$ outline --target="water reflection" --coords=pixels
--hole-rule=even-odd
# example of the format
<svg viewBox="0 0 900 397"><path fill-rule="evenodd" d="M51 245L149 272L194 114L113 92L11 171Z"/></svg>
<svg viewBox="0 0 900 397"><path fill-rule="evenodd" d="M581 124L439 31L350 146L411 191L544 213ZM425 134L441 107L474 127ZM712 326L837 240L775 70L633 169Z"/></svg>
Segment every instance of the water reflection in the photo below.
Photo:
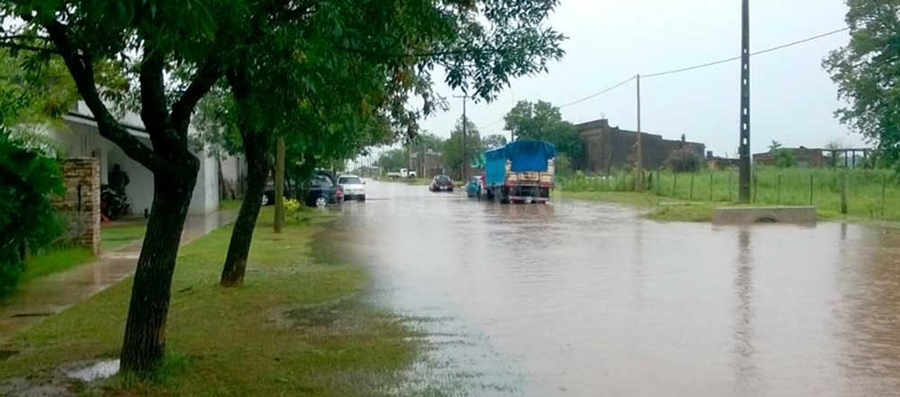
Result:
<svg viewBox="0 0 900 397"><path fill-rule="evenodd" d="M603 204L567 202L544 206L504 206L398 188L379 192L379 184L373 182L369 195L386 198L357 206L337 225L340 250L351 251L374 272L377 302L406 315L437 319L423 325L436 346L428 358L447 364L438 372L431 366L417 367L413 372L435 382L443 394L516 396L673 395L708 396L754 395L765 396L900 396L900 232L824 222L815 227L772 225L738 228L645 221L626 208Z"/></svg>
<svg viewBox="0 0 900 397"><path fill-rule="evenodd" d="M738 233L738 252L737 269L735 273L734 286L736 296L735 323L735 344L733 350L734 355L735 389L741 395L752 395L757 388L760 375L754 359L755 351L753 344L753 319L754 315L753 302L753 265L751 235L752 231L748 228L741 228Z"/></svg>

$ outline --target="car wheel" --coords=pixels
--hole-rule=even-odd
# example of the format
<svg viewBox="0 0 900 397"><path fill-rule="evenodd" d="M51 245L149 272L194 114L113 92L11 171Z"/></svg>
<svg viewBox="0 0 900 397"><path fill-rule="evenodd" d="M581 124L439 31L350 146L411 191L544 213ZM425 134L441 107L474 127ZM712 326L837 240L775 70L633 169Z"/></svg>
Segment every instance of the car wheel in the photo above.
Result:
<svg viewBox="0 0 900 397"><path fill-rule="evenodd" d="M364 195L362 196L360 196L358 200L361 202L365 202L366 200L366 196Z"/></svg>
<svg viewBox="0 0 900 397"><path fill-rule="evenodd" d="M268 206L270 201L270 200L268 196L269 195L263 194L261 202L262 207L263 206Z"/></svg>
<svg viewBox="0 0 900 397"><path fill-rule="evenodd" d="M323 207L327 206L328 202L328 199L324 196L320 196L316 198L315 203L316 207Z"/></svg>

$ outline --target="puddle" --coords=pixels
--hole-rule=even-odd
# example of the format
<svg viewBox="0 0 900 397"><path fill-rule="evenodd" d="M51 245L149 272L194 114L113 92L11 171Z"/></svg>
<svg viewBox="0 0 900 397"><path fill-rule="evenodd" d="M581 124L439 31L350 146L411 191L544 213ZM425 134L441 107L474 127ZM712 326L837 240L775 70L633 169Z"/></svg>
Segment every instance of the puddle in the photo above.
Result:
<svg viewBox="0 0 900 397"><path fill-rule="evenodd" d="M91 364L84 364L75 366L69 369L63 369L63 371L68 377L86 382L90 382L95 380L108 378L113 376L119 371L120 363L119 359L96 362Z"/></svg>

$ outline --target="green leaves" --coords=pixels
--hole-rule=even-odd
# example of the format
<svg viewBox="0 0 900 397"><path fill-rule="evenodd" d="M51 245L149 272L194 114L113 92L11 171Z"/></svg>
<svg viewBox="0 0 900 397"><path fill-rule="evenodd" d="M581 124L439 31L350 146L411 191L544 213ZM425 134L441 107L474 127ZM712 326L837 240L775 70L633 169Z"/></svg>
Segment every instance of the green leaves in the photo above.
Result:
<svg viewBox="0 0 900 397"><path fill-rule="evenodd" d="M547 102L541 101L534 103L526 101L521 101L504 117L506 130L512 132L516 138L542 140L554 144L560 152L567 154L575 165L579 165L583 158L583 142L576 129L571 123L564 121L558 108Z"/></svg>
<svg viewBox="0 0 900 397"><path fill-rule="evenodd" d="M846 20L851 29L851 42L845 47L834 51L823 61L823 65L838 86L839 97L851 104L835 112L841 121L877 144L883 159L894 165L900 164L900 23L900 1L862 0L847 0L849 10Z"/></svg>

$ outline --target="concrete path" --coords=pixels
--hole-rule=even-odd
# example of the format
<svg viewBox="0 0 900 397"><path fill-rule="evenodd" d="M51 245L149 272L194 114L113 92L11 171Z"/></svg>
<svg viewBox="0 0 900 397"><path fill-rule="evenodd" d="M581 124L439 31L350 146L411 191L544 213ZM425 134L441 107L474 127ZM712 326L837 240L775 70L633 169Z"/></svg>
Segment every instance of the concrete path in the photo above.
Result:
<svg viewBox="0 0 900 397"><path fill-rule="evenodd" d="M131 245L114 251L103 253L97 261L60 272L33 281L24 286L0 306L0 344L13 337L16 333L41 321L45 318L59 313L71 306L84 300L126 278L134 272L141 247L140 241ZM233 221L236 215L234 212L219 212L208 215L189 217L182 238L182 244L189 242Z"/></svg>

